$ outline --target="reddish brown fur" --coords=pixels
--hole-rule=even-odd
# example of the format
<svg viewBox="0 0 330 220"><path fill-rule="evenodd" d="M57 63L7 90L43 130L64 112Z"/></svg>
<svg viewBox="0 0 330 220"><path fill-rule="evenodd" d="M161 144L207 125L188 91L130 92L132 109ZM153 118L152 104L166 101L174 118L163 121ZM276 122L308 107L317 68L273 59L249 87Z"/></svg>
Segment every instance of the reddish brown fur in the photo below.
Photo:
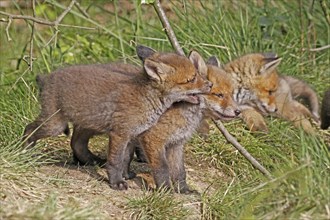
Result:
<svg viewBox="0 0 330 220"><path fill-rule="evenodd" d="M201 105L200 107L186 103L178 103L164 113L159 120L157 124L142 134L139 138L140 143L148 160L150 167L152 168L153 174L157 187L163 186L168 188L171 187L171 181L174 185L174 189L182 193L191 192L186 182L186 174L184 166L184 157L183 146L196 130L204 117L209 116L217 119L226 120L230 120L236 117L240 112L236 103L232 100L233 86L231 77L218 67L208 65L207 78L214 84L209 94L202 95L205 100L205 106Z"/></svg>
<svg viewBox="0 0 330 220"><path fill-rule="evenodd" d="M68 122L73 123L74 127L72 142L72 149L87 149L88 141L92 135L105 133L109 135L109 147L107 161L107 169L110 185L115 189L127 189L127 184L123 179L124 157L128 142L133 138L145 131L157 122L158 118L175 102L185 100L196 103L197 98L192 94L210 91L211 84L196 73L200 70L200 66L195 66L198 60L202 59L197 52L192 52L191 61L185 57L170 53L157 53L146 47L138 47L138 50L146 51L149 55L144 61L144 72L133 77L128 77L105 68L101 65L82 65L68 67L54 72L44 79L41 94L41 112L38 118L26 127L24 134L27 139L27 144L33 144L39 139L51 136L57 136L65 130Z"/></svg>

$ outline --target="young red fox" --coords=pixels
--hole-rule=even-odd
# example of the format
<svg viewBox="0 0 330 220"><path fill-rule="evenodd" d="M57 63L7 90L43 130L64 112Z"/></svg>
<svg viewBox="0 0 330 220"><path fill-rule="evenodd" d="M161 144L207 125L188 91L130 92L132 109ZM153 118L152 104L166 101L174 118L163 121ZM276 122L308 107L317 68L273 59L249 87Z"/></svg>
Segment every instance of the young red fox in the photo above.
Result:
<svg viewBox="0 0 330 220"><path fill-rule="evenodd" d="M226 74L223 70L215 66L208 65L207 73L203 74L214 84L209 94L200 95L200 105L194 105L184 102L176 103L162 115L156 125L155 125L138 137L140 144L152 170L153 176L157 187L164 187L169 188L173 185L174 189L181 193L188 193L190 190L186 182L186 174L184 164L184 144L190 139L204 117L207 116L222 120L230 120L238 116L240 113L238 106L232 99L233 91L233 85L231 77ZM217 59L212 58L213 61ZM212 62L217 65L218 63Z"/></svg>
<svg viewBox="0 0 330 220"><path fill-rule="evenodd" d="M279 77L275 68L280 64L281 59L271 54L266 54L256 53L254 54L248 54L234 60L224 65L223 67L226 72L232 75L235 81L235 86L234 99L239 105L242 112L241 117L252 131L258 130L267 131L267 127L261 114L254 109L259 109L262 113L272 113L277 111L275 96L274 94L277 89Z"/></svg>
<svg viewBox="0 0 330 220"><path fill-rule="evenodd" d="M207 94L199 95L200 103L196 105L185 102L180 102L176 103L163 114L155 125L148 130L139 135L137 139L131 142L129 147L130 151L126 153L124 171L123 176L127 178L133 177L131 172L129 172L129 164L133 154L135 147L142 148L152 170L153 176L157 187L162 187L171 188L173 184L175 190L181 193L189 193L190 191L186 181L186 174L184 164L184 154L183 149L184 145L191 137L198 127L202 119L207 116L222 120L231 120L239 115L240 111L237 105L232 99L233 89L232 78L221 69L215 66L208 65L204 72L200 72L203 77L207 77L213 84L211 91ZM91 157L91 152L87 151L87 145L85 145L85 150L79 149L82 153L75 155L78 157ZM212 65L218 65L218 61L214 57L209 60ZM107 68L112 69L117 69L112 65L108 65ZM130 64L122 68L134 68ZM146 59L142 55L141 59ZM199 64L203 66L206 64Z"/></svg>
<svg viewBox="0 0 330 220"><path fill-rule="evenodd" d="M195 104L199 104L198 94L210 91L212 84L200 76L197 72L204 72L206 68L201 56L193 50L188 58L171 53L158 53L149 48L142 46L137 46L137 54L148 54L144 62L144 72L133 77L123 79L121 74L117 74L97 65L81 65L64 68L56 71L44 78L40 96L41 100L41 112L37 119L26 127L24 135L27 139L27 144L32 144L42 138L59 135L67 129L68 122L72 123L74 127L72 139L72 147L80 149L87 145L90 137L94 134L101 134L105 133L109 135L109 147L106 167L111 188L120 190L127 189L127 184L123 179L124 157L128 142L154 125L162 114L175 102L184 100Z"/></svg>
<svg viewBox="0 0 330 220"><path fill-rule="evenodd" d="M313 128L308 118L313 117L316 121L318 118L318 101L315 92L305 83L292 77L282 76L278 75L276 68L279 64L281 59L273 54L265 54L257 53L243 56L230 62L224 66L225 71L232 74L236 82L236 88L234 98L239 104L242 111L242 118L248 126L251 131L259 131L268 132L268 128L262 115L274 114L279 117L293 122L295 126L302 127L307 133L313 133ZM299 96L308 99L313 113L310 112L305 106L293 99L293 96Z"/></svg>

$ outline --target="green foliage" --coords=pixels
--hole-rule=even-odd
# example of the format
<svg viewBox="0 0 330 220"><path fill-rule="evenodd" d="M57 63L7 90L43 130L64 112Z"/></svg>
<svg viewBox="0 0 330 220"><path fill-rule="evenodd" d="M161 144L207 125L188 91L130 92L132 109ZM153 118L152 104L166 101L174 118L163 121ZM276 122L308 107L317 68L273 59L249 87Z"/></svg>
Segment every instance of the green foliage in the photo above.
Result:
<svg viewBox="0 0 330 220"><path fill-rule="evenodd" d="M160 51L172 51L171 46L152 6L153 0L144 3L135 1L81 1L81 6L90 16L86 17L75 7L61 22L72 26L60 26L56 29L38 24L34 36L33 57L37 59L33 62L33 71L29 71L25 56L29 56L31 28L27 23L14 20L9 30L13 41L8 42L4 22L0 26L0 49L1 53L0 72L0 166L0 218L5 218L106 219L103 214L104 206L95 206L87 195L108 199L105 194L111 194L109 198L118 199L123 202L127 213L134 213L134 218L151 219L183 219L191 217L188 211L182 205L182 199L161 190L154 192L143 192L143 196L126 196L122 193L116 193L107 187L100 188L107 184L99 180L95 187L103 193L98 194L84 193L74 188L77 197L72 200L65 199L72 188L68 176L62 175L59 181L56 172L48 172L45 178L40 170L46 165L61 163L66 164L69 157L70 147L66 138L61 139L54 145L50 140L40 141L35 148L29 149L22 147L21 138L24 127L38 115L38 92L35 81L36 74L46 74L60 67L80 63L103 63L119 60L140 65L134 49L136 44L144 44ZM270 130L269 134L251 134L239 120L226 124L227 128L252 155L274 175L274 180L268 180L255 170L214 128L206 141L196 136L187 147L187 156L222 173L223 177L212 179L203 169L203 175L211 179L210 187L198 199L200 206L200 218L205 219L328 219L329 189L329 131L321 131L314 137L310 137L282 120L271 118L266 120ZM321 98L324 90L330 85L330 55L329 50L310 52L308 48L318 48L329 44L329 26L318 1L314 1L313 11L307 1L213 1L179 1L163 2L170 21L178 39L186 54L192 49L198 50L206 59L212 55L218 56L223 63L243 54L253 52L275 52L283 58L278 72L295 76L311 84ZM36 15L44 19L53 20L60 15L69 1L46 0L44 4L37 0ZM14 14L31 14L31 8L21 8L17 5L7 10ZM188 160L188 164L197 170L199 167ZM93 183L83 180L84 183L94 188ZM107 145L101 141L99 145Z"/></svg>

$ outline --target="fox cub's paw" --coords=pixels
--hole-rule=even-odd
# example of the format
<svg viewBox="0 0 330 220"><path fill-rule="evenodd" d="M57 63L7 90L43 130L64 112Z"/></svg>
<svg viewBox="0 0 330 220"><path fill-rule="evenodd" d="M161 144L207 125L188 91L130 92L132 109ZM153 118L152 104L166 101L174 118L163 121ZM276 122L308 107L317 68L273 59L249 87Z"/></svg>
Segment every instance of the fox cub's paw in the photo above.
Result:
<svg viewBox="0 0 330 220"><path fill-rule="evenodd" d="M122 180L120 181L119 181L115 183L110 184L110 187L115 190L126 190L128 189L128 185L126 181Z"/></svg>
<svg viewBox="0 0 330 220"><path fill-rule="evenodd" d="M249 130L253 132L257 132L268 133L269 131L269 130L265 122L266 121L253 121L252 123L247 126L249 126Z"/></svg>

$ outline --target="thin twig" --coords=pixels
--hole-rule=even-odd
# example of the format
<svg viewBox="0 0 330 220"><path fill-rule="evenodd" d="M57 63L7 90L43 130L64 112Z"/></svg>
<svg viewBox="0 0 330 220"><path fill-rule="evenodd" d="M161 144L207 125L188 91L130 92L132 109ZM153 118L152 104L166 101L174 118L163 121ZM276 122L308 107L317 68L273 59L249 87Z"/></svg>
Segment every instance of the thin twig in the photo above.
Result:
<svg viewBox="0 0 330 220"><path fill-rule="evenodd" d="M16 15L0 11L0 14L4 15L9 17L8 22L9 22L13 19L18 19L29 20L39 24L50 26L58 26L59 24L71 9L76 2L76 0L72 0L70 4L56 20L51 22L51 21L46 20L31 16L21 15Z"/></svg>
<svg viewBox="0 0 330 220"><path fill-rule="evenodd" d="M31 32L30 43L30 57L29 61L30 60L29 64L30 70L31 72L33 69L33 52L34 38L35 22L32 22ZM35 4L35 0L32 0L32 5L33 17L36 17Z"/></svg>
<svg viewBox="0 0 330 220"><path fill-rule="evenodd" d="M155 0L154 5L154 7L159 17L166 32L173 47L174 47L178 54L183 55L185 55L178 41L172 28L162 7L159 0Z"/></svg>
<svg viewBox="0 0 330 220"><path fill-rule="evenodd" d="M249 161L252 165L266 176L271 179L272 178L270 173L268 172L266 168L265 168L243 147L240 144L226 129L223 124L219 121L213 120L214 123L226 139Z"/></svg>
<svg viewBox="0 0 330 220"><path fill-rule="evenodd" d="M79 2L76 2L75 5L80 12L87 18L90 18L89 14L80 6Z"/></svg>
<svg viewBox="0 0 330 220"><path fill-rule="evenodd" d="M326 45L318 48L314 48L306 49L304 47L304 50L309 50L311 52L316 52L321 51L327 49L329 49L330 47L330 45Z"/></svg>
<svg viewBox="0 0 330 220"><path fill-rule="evenodd" d="M238 142L226 129L220 121L217 121L213 120L213 121L217 127L227 140L229 142L256 168L260 171L266 176L271 179L272 178L270 173L251 155L246 151L244 147L241 146ZM173 30L172 29L164 11L159 1L160 0L156 0L154 4L154 7L159 17L162 22L163 27L166 28L167 32L166 30L167 35L170 40L171 44L178 54L185 55L177 39Z"/></svg>
<svg viewBox="0 0 330 220"><path fill-rule="evenodd" d="M8 42L9 41L13 40L12 39L10 36L9 31L10 26L12 22L12 18L10 17L9 16L8 21L5 31L6 29L6 34Z"/></svg>

